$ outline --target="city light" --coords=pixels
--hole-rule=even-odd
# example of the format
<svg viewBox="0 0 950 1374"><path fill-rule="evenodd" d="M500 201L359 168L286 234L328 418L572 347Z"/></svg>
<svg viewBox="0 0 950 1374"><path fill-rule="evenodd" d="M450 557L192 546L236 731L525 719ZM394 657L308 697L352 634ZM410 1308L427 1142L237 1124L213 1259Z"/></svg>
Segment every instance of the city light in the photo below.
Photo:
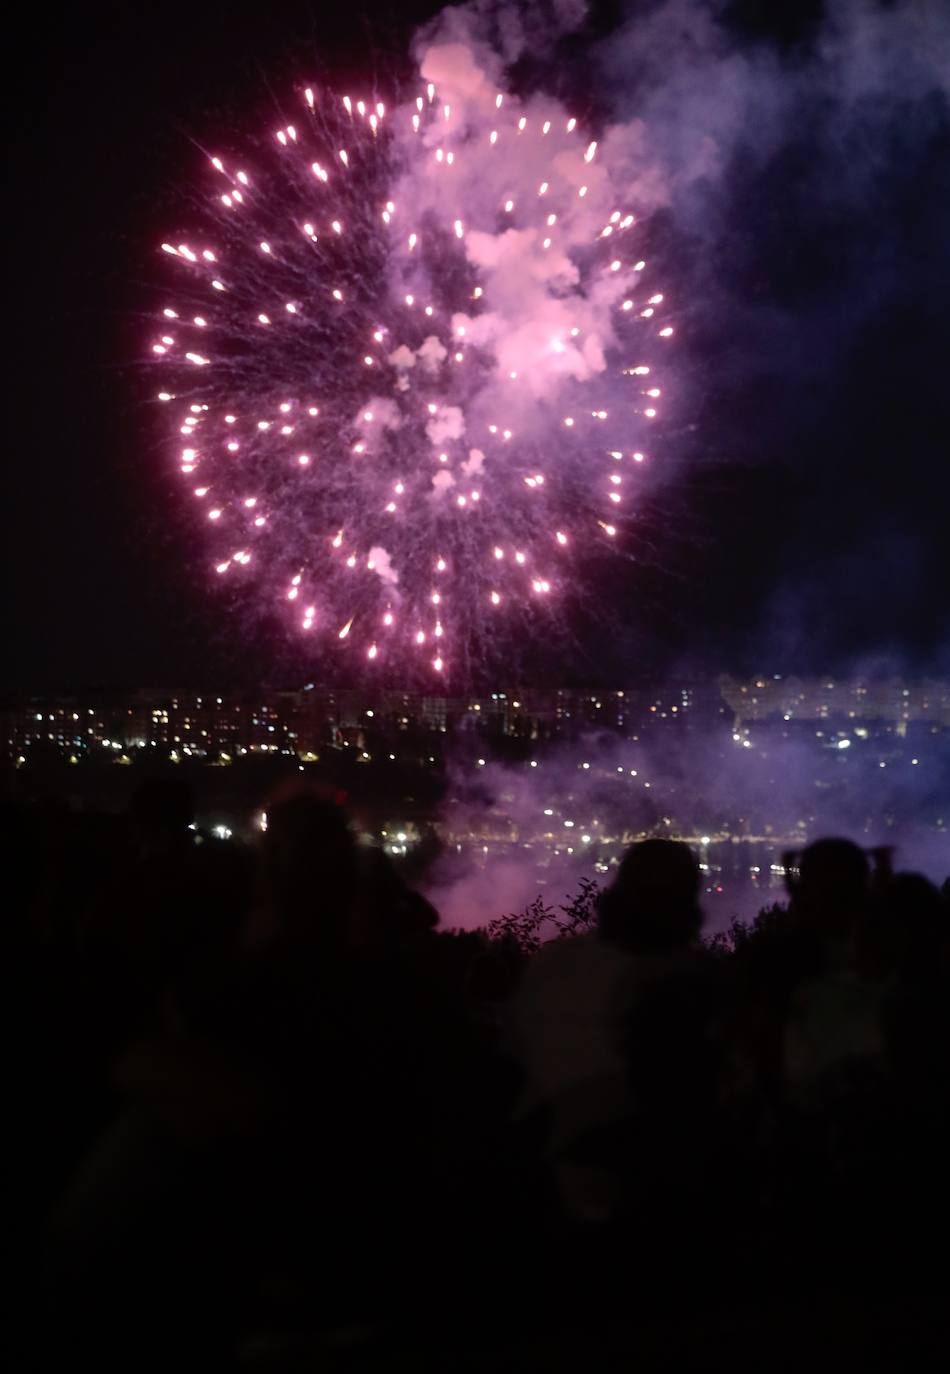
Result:
<svg viewBox="0 0 950 1374"><path fill-rule="evenodd" d="M336 691L312 683L293 691L241 695L143 690L109 697L51 697L5 708L10 766L30 770L70 768L70 791L84 792L85 769L113 765L135 768L146 753L155 765L197 776L204 767L229 768L256 757L294 774L305 764L319 786L350 766L387 769L387 796L410 800L432 785L422 780L491 769L493 804L455 811L450 798L406 821L384 838L396 860L415 848L426 825L458 852L491 858L519 853L546 889L569 859L593 875L612 872L630 841L656 833L683 839L701 855L712 891L720 886L728 898L754 879L764 890L772 881L772 862L851 813L869 845L887 837L890 815L913 778L933 778L950 754L950 683L883 685L762 678L745 682L666 684L652 690L502 689L461 698L359 688ZM233 802L219 801L212 816L199 815L196 836L249 840L267 827L264 810L241 810L237 776ZM921 834L946 835L946 819L930 792L913 792ZM698 791L710 793L697 810L697 789L684 786L678 766L712 769ZM681 736L687 702L690 719L715 722ZM228 773L220 773L218 793L230 794Z"/></svg>

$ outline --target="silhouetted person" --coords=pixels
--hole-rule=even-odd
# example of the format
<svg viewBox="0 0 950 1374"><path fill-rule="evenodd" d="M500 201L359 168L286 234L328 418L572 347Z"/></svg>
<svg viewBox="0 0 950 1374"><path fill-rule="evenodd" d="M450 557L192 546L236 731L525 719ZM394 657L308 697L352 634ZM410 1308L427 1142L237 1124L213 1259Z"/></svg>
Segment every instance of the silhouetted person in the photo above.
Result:
<svg viewBox="0 0 950 1374"><path fill-rule="evenodd" d="M681 950L695 943L702 926L702 913L699 905L700 875L695 859L686 844L662 839L650 839L630 847L621 863L615 883L601 897L599 905L599 932L602 939L623 949L640 954L663 953Z"/></svg>
<svg viewBox="0 0 950 1374"><path fill-rule="evenodd" d="M850 840L829 838L815 841L801 853L796 874L792 869L787 879L791 898L791 912L796 926L812 935L821 947L823 963L847 963L853 952L851 946L859 924L866 913L870 896L871 868L864 850Z"/></svg>
<svg viewBox="0 0 950 1374"><path fill-rule="evenodd" d="M329 955L338 953L349 943L351 921L357 898L357 865L356 844L345 815L336 804L309 790L301 789L268 806L266 830L261 839L261 877L259 923L253 933L252 942L304 945L322 949Z"/></svg>
<svg viewBox="0 0 950 1374"><path fill-rule="evenodd" d="M130 816L138 849L143 857L178 857L188 849L191 836L189 828L194 822L194 798L192 789L186 781L151 779L136 790L130 809Z"/></svg>
<svg viewBox="0 0 950 1374"><path fill-rule="evenodd" d="M894 875L879 903L878 927L886 955L886 969L906 980L927 981L945 972L944 957L950 933L950 911L934 884L921 874L902 872Z"/></svg>
<svg viewBox="0 0 950 1374"><path fill-rule="evenodd" d="M407 952L412 945L425 944L438 923L438 914L429 901L405 882L383 849L365 844L359 851L359 890L355 916L354 939L367 950Z"/></svg>
<svg viewBox="0 0 950 1374"><path fill-rule="evenodd" d="M652 984L686 970L701 926L698 868L687 846L666 840L648 840L629 849L623 861L615 883L601 899L598 930L593 934L548 943L531 959L513 1008L513 1043L526 1077L522 1112L544 1112L548 1121L547 1142L562 1201L569 1211L593 1219L610 1213L613 1185L604 1170L574 1164L570 1157L584 1137L609 1127L629 1114L628 1022L632 1009Z"/></svg>
<svg viewBox="0 0 950 1374"><path fill-rule="evenodd" d="M822 839L807 847L800 857L797 875L790 879L791 903L789 915L802 941L804 961L797 984L789 990L784 1037L785 1074L790 1090L801 1099L822 1091L831 1079L857 1060L879 1057L882 1052L881 993L876 981L861 976L857 969L857 944L863 924L867 921L871 899L871 868L864 851L850 840Z"/></svg>
<svg viewBox="0 0 950 1374"><path fill-rule="evenodd" d="M947 1082L947 1066L950 1059L950 967L946 959L950 914L937 888L920 874L898 873L891 883L879 919L890 960L886 1018L889 1055L904 1118L918 1118L921 1133L944 1148L950 1124L950 1089Z"/></svg>

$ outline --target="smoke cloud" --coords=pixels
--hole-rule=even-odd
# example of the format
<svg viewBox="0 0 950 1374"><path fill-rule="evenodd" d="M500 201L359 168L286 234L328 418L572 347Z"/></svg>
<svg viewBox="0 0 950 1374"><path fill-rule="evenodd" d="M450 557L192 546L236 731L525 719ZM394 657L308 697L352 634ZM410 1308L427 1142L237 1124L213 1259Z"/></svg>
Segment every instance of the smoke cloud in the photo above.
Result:
<svg viewBox="0 0 950 1374"><path fill-rule="evenodd" d="M934 587L950 585L945 539L908 493L928 489L942 466L941 438L950 420L942 382L925 354L946 335L950 230L950 9L924 0L829 0L809 24L802 17L786 39L760 31L727 0L629 2L608 38L590 36L583 4L473 4L447 10L419 34L416 51L424 78L436 81L480 148L459 188L459 215L464 219L482 198L536 195L542 170L530 162L499 167L488 144L495 90L517 86L519 109L533 121L582 115L598 145L594 163L566 152L558 170L575 188L585 185L561 253L545 260L531 231L468 232L465 249L486 282L487 311L453 323L495 354L495 371L485 386L485 409L513 370L532 402L606 372L617 292L581 296L573 253L617 203L638 216L648 248L660 256L691 351L672 381L677 422L663 433L670 474L690 479L719 522L703 552L705 574L694 596L725 596L745 642L733 642L717 608L710 606L711 635L679 657L704 672L726 652L747 666L881 676L950 672L950 618ZM889 770L856 740L835 769L813 740L744 741L694 732L684 744L632 745L601 736L539 754L536 769L459 761L444 822L449 833L485 835L492 852L484 868L472 854L449 854L432 876L431 893L448 925L470 925L522 907L539 893L538 849L558 843L562 854L543 875L545 899L557 904L595 864L592 853L608 831L618 845L640 833L750 833L767 825L787 840L831 832L897 848L897 862L943 880L949 865L945 834L934 827L950 804L950 777L938 744L928 767ZM742 473L737 517L711 487L701 473ZM901 481L866 458L880 447L893 434ZM616 636L622 678L642 637L639 625ZM556 69L560 88L585 94L572 102L543 93ZM754 499L760 491L763 534L748 532ZM713 926L736 913L706 901ZM583 346L569 340L569 324L580 321ZM673 492L674 526L688 521ZM647 485L664 482L654 464L645 471ZM594 663L614 662L599 644Z"/></svg>
<svg viewBox="0 0 950 1374"><path fill-rule="evenodd" d="M770 883L770 867L784 853L828 833L850 838L863 847L892 846L897 867L922 872L939 884L950 874L950 758L944 736L921 745L919 763L895 762L882 740L847 734L849 748L840 748L833 731L818 739L811 720L797 738L782 739L773 725L736 734L728 727L677 735L676 729L660 730L652 740L625 740L603 732L538 750L534 760L512 766L489 761L473 769L470 758L456 762L441 823L446 837L468 836L461 852L450 849L428 876L428 893L448 927L475 928L502 914L519 911L540 895L555 908L575 892L582 875L608 886L625 846L649 835L683 839L710 865L703 903L708 931L724 928L736 915L748 919L769 902L784 899L784 889Z"/></svg>
<svg viewBox="0 0 950 1374"><path fill-rule="evenodd" d="M536 407L570 396L570 384L597 379L607 405L622 406L625 393L606 365L617 343L613 322L620 297L637 286L625 271L590 294L578 290L577 254L617 205L636 214L650 268L659 270L685 348L664 380L662 441L638 474L643 493L663 500L663 525L649 539L675 578L688 583L696 561L689 543L695 530L703 541L707 595L729 595L738 635L785 669L839 667L871 648L916 654L916 669L950 654L950 616L932 588L950 572L935 523L914 494L934 481L942 463L937 436L950 416L931 358L946 345L950 227L950 9L924 0L829 0L810 22L801 16L783 42L780 23L756 30L751 9L717 0L648 0L625 5L609 36L587 23L583 4L475 3L448 9L419 33L414 49L424 77L435 81L451 108L448 125L471 133L457 195L467 254L485 282L485 311L454 322L495 357L472 423L491 420L512 373L518 373L523 433ZM497 89L533 123L578 115L598 146L591 164L574 149L558 156L558 175L587 193L558 224L558 252L539 254L536 231L468 229L484 203L536 195L545 170L531 156L499 162L488 143ZM783 514L768 540L749 517L758 491ZM902 465L897 497L880 454L884 433L893 434ZM435 191L417 176L409 190L423 214ZM624 577L644 618L643 571ZM739 584L729 567L740 560L763 571ZM744 652L718 624L718 652ZM614 657L628 658L631 644L621 634ZM670 595L663 569L650 586ZM804 539L794 520L808 520L813 538ZM813 500L812 483L830 493L826 501Z"/></svg>

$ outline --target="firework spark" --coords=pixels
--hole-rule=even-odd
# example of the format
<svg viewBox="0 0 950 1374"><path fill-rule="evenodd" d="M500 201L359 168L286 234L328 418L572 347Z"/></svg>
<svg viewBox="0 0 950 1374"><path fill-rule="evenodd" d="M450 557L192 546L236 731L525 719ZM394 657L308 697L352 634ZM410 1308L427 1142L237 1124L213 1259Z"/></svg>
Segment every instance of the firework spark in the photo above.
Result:
<svg viewBox="0 0 950 1374"><path fill-rule="evenodd" d="M264 608L282 606L298 630L370 663L410 657L434 675L477 658L486 642L546 620L593 553L616 544L630 517L648 429L662 405L655 355L674 331L640 254L637 221L597 144L555 101L497 91L461 45L445 44L424 55L420 92L395 108L307 86L292 119L255 141L247 158L211 156L196 227L160 245L176 271L175 288L158 313L150 350L169 376L158 396L174 417L176 464L207 517L211 564L219 578L253 579Z"/></svg>

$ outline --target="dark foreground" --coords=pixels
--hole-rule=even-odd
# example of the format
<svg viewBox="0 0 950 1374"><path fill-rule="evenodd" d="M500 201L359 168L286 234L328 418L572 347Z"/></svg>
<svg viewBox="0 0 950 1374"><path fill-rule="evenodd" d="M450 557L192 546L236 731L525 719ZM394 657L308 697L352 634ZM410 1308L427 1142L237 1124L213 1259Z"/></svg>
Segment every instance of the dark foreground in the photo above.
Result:
<svg viewBox="0 0 950 1374"><path fill-rule="evenodd" d="M702 943L697 865L685 846L653 840L632 848L598 909L596 928L529 950L512 929L495 937L439 933L436 912L402 884L381 853L356 843L335 807L306 792L274 802L259 851L193 837L186 796L167 788L145 791L122 823L55 810L7 812L8 1138L16 1368L307 1370L707 1369L724 1363L780 1369L929 1367L948 1354L946 1242L950 1220L950 910L944 893L841 840L813 844L790 872L790 905L737 932L733 943Z"/></svg>

